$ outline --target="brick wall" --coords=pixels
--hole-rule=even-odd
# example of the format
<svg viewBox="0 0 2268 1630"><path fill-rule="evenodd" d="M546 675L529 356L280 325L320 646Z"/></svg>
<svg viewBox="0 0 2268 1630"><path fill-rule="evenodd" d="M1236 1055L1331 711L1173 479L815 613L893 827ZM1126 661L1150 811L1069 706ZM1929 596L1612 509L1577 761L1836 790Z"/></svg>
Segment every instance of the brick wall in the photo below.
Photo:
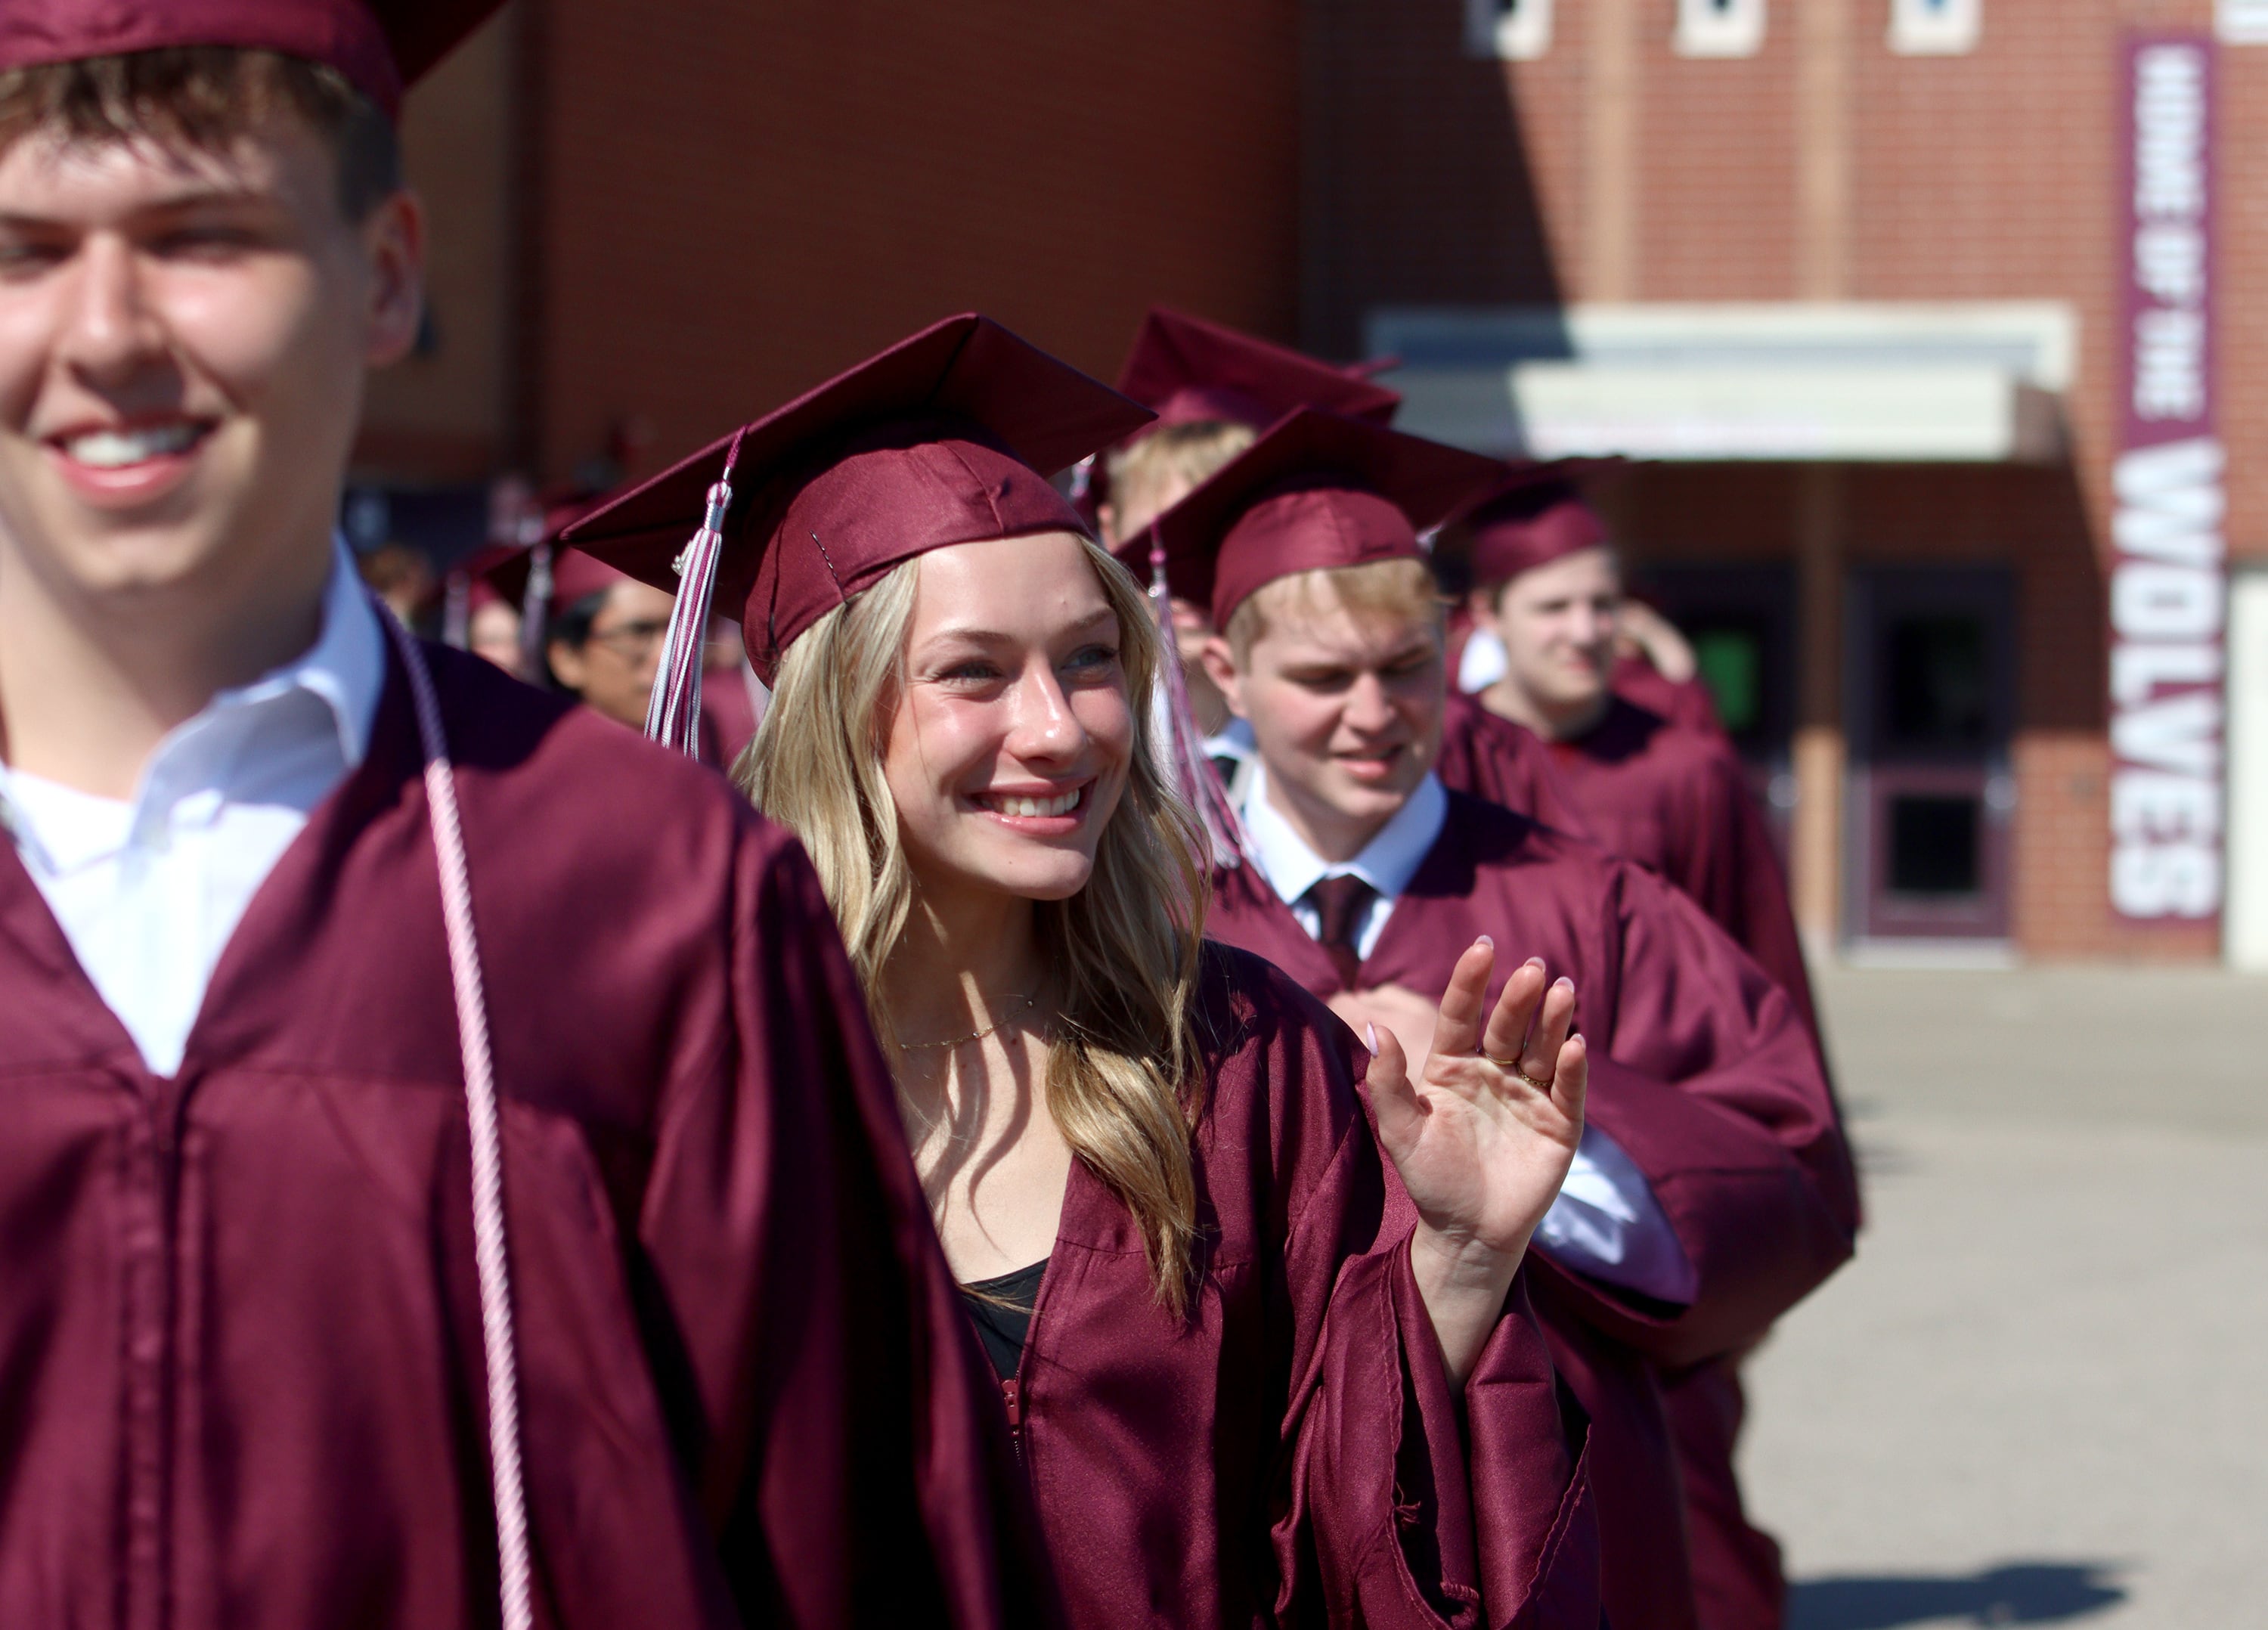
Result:
<svg viewBox="0 0 2268 1630"><path fill-rule="evenodd" d="M1535 108L1514 106L1497 63L1462 55L1462 12L1456 0L1381 4L1373 0L1309 0L1307 24L1309 70L1301 334L1310 350L1338 358L1359 353L1363 311L1377 303L1550 303L1557 300L1580 229L1573 188L1540 201L1535 159L1558 153L1560 145L1532 129L1575 117L1580 85L1554 82ZM1558 222L1560 237L1546 245L1544 222Z"/></svg>
<svg viewBox="0 0 2268 1630"><path fill-rule="evenodd" d="M1462 55L1461 0L1409 0L1392 8L1317 0L1310 46L1332 114L1310 189L1323 198L1307 245L1308 342L1349 347L1369 306L1393 303L1525 304L1540 300L2064 299L2082 321L2078 379L2066 401L2074 456L2056 469L1847 468L1837 489L1844 564L2002 563L2017 573L2020 651L2015 920L2018 942L2038 955L2207 955L2210 936L2183 929L2123 930L2107 908L2102 553L2117 380L2119 41L2129 26L2206 27L2211 0L1984 0L1984 40L1968 56L1904 58L1887 48L1889 0L1775 0L1764 48L1746 60L1684 60L1672 51L1675 0L1562 0L1550 52L1528 63L1475 61ZM2231 543L2241 553L2268 554L2268 463L2250 453L2268 439L2268 48L2221 52L2220 211L2222 424L2233 453ZM1657 559L1788 560L1797 549L1796 473L1783 468L1648 469L1614 500L1634 555Z"/></svg>
<svg viewBox="0 0 2268 1630"><path fill-rule="evenodd" d="M356 460L359 474L418 485L485 480L508 454L512 436L513 337L507 314L512 268L510 198L513 72L517 6L482 27L407 100L401 133L406 175L424 201L427 216L429 343L421 353L372 379Z"/></svg>
<svg viewBox="0 0 2268 1630"><path fill-rule="evenodd" d="M1287 339L1295 330L1299 166L1297 0L1172 0L1075 6L994 0L916 8L864 0L681 0L639 6L607 0L549 0L532 41L534 144L543 159L526 228L536 243L531 296L541 307L521 415L535 459L553 476L603 445L615 424L635 422L654 460L676 455L937 317L979 307L1093 372L1114 374L1144 306L1161 299Z"/></svg>
<svg viewBox="0 0 2268 1630"><path fill-rule="evenodd" d="M2086 500L2073 467L1913 467L1860 465L1838 469L1837 507L1845 566L1999 564L2014 573L2018 645L2013 929L2016 942L2035 955L2196 959L2214 954L2213 934L2184 927L2126 928L2108 911L2107 754L2104 740L2103 575L2084 516ZM1646 466L1627 476L1608 499L1619 537L1638 564L1786 562L1795 553L1799 471L1785 465Z"/></svg>

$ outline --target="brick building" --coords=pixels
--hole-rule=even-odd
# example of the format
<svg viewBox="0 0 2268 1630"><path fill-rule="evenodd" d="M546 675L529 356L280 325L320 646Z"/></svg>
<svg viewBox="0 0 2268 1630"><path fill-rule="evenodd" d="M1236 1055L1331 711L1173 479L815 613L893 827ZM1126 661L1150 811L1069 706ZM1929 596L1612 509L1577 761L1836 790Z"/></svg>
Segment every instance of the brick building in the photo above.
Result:
<svg viewBox="0 0 2268 1630"><path fill-rule="evenodd" d="M1148 0L1143 6L1049 7L1019 0L924 9L857 0L517 0L410 97L404 128L407 164L433 216L435 345L407 367L376 380L363 451L370 478L402 490L481 477L508 465L554 481L611 452L636 462L675 455L936 317L977 306L1093 370L1113 372L1144 308L1163 298L1270 334L1295 332L1299 160L1297 0Z"/></svg>
<svg viewBox="0 0 2268 1630"><path fill-rule="evenodd" d="M2268 862L2242 840L2268 822L2268 594L2242 568L2268 557L2268 475L2241 455L2226 461L2227 542L2235 557L2232 871L2220 906L2219 623L2177 653L2161 637L2190 605L2219 616L2220 474L2159 504L2187 529L2131 573L2113 483L2122 455L2173 434L2124 406L2169 355L2207 381L2196 435L2245 453L2268 425L2268 47L2260 0L1253 0L1071 7L983 0L939 11L848 0L520 0L411 102L409 160L436 218L435 321L428 351L373 391L364 473L438 538L477 532L478 481L508 468L556 480L594 461L634 468L677 453L931 317L979 306L1094 371L1111 371L1144 305L1160 299L1336 356L1400 354L1412 427L1501 452L1620 452L1639 459L1602 497L1651 590L1694 628L1759 778L1786 821L1800 918L1815 940L1873 955L2207 956L2268 954ZM2205 178L2209 215L2137 218L2136 165ZM2116 756L2110 611L2117 587L2150 624L2119 663ZM2144 67L2133 31L2173 31L2180 52Z"/></svg>
<svg viewBox="0 0 2268 1630"><path fill-rule="evenodd" d="M2146 340L2182 341L2183 448L2250 450L2268 429L2267 57L2259 5L2188 0L1454 0L1390 7L1317 0L1307 11L1307 173L1301 282L1303 337L1325 350L1401 353L1412 427L1493 450L1644 457L1603 495L1641 579L1700 636L1753 763L1786 821L1800 917L1811 937L1870 955L2213 956L2222 948L2218 513L2184 522L2186 623L2147 598L2174 585L2162 562L2122 554L2113 478L2124 455L2171 439ZM2268 480L2253 460L2226 460L2227 543L2238 559L2268 559ZM2228 928L2235 949L2257 949L2262 868L2239 837ZM2245 739L2268 705L2236 697L2238 819L2247 819ZM2268 643L2239 576L2237 656ZM2199 190L2161 219L2169 163ZM2112 606L2140 631L2113 640ZM2146 316L2154 288L2180 309Z"/></svg>

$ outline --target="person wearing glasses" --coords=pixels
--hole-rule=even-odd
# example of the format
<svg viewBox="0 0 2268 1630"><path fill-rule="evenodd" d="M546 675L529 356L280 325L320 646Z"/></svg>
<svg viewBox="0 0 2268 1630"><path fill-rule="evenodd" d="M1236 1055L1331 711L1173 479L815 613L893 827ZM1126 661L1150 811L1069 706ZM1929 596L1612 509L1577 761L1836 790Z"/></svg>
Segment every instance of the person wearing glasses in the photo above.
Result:
<svg viewBox="0 0 2268 1630"><path fill-rule="evenodd" d="M556 572L552 616L544 643L545 665L553 681L602 715L635 729L643 727L672 605L671 595L622 574L577 551L563 551Z"/></svg>
<svg viewBox="0 0 2268 1630"><path fill-rule="evenodd" d="M524 659L523 668L539 682L571 694L603 716L637 730L643 727L672 605L670 595L630 578L585 553L550 544L548 586L534 583L534 551L519 549L486 570L481 580L506 603L522 608L523 648L541 657Z"/></svg>

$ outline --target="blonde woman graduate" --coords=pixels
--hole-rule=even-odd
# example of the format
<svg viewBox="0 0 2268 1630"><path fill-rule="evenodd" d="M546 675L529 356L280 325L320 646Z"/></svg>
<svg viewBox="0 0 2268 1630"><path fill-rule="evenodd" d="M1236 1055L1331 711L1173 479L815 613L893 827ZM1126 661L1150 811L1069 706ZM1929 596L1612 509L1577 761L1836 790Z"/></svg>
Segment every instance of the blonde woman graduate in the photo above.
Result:
<svg viewBox="0 0 2268 1630"><path fill-rule="evenodd" d="M1598 1584L1580 1414L1564 1400L1522 1287L1521 1262L1580 1138L1586 1054L1567 1029L1572 994L1520 971L1486 1011L1493 952L1484 940L1467 951L1422 1071L1381 1029L1374 1051L1269 963L1206 940L1204 839L1156 767L1149 702L1162 647L1148 604L1047 477L1145 423L1145 410L973 314L930 328L692 458L583 522L570 541L650 583L683 581L678 629L696 641L711 599L740 614L750 656L776 701L737 773L760 808L801 836L836 913L893 1064L900 1110L948 1260L1000 1376L1002 1398L1071 1625L1083 1627L1595 1626ZM675 633L651 727L683 744L697 688Z"/></svg>

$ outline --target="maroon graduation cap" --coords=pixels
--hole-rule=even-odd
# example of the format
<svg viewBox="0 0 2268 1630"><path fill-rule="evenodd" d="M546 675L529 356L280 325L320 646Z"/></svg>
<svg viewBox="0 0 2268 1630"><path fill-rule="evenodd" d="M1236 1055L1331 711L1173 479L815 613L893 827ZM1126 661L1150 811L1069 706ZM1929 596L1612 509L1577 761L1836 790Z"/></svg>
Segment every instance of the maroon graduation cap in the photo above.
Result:
<svg viewBox="0 0 2268 1630"><path fill-rule="evenodd" d="M605 502L605 496L578 490L549 496L542 501L541 534L533 543L486 545L467 562L466 570L501 597L532 616L555 618L581 600L629 579L626 574L579 550L561 547L559 540L566 527ZM548 554L547 588L541 605L531 607L526 603L540 550Z"/></svg>
<svg viewBox="0 0 2268 1630"><path fill-rule="evenodd" d="M541 675L552 623L580 601L630 579L623 573L588 555L560 545L563 529L604 501L604 495L571 487L548 495L541 501L540 529L530 543L496 542L482 548L459 569L469 579L464 603L464 619L488 599L502 600L520 612L520 663L525 675ZM446 627L458 619L453 615L444 620Z"/></svg>
<svg viewBox="0 0 2268 1630"><path fill-rule="evenodd" d="M1150 421L1149 411L983 316L967 313L932 326L703 449L567 528L568 542L636 578L679 594L648 733L676 743L698 714L699 633L712 600L741 621L744 643L760 678L772 683L784 650L821 616L911 557L951 544L1086 527L1049 477Z"/></svg>
<svg viewBox="0 0 2268 1630"><path fill-rule="evenodd" d="M503 0L5 0L0 6L0 70L170 48L217 47L268 50L333 67L391 118L398 116L402 91L426 73L500 5Z"/></svg>
<svg viewBox="0 0 2268 1630"><path fill-rule="evenodd" d="M1495 484L1454 519L1454 548L1469 563L1475 586L1503 584L1535 568L1610 542L1609 528L1585 496L1583 478L1616 467L1619 461L1582 460L1506 467Z"/></svg>
<svg viewBox="0 0 2268 1630"><path fill-rule="evenodd" d="M1399 393L1374 384L1362 370L1340 368L1226 327L1161 306L1153 306L1145 316L1118 381L1119 392L1153 409L1160 425L1213 420L1243 424L1258 431L1296 408L1313 407L1383 424L1389 423L1403 400Z"/></svg>
<svg viewBox="0 0 2268 1630"><path fill-rule="evenodd" d="M1368 422L1304 408L1282 418L1252 446L1122 547L1118 556L1130 563L1161 561L1168 586L1177 597L1211 606L1213 625L1224 629L1238 606L1265 583L1298 572L1425 556L1418 534L1439 524L1498 477L1503 467L1491 459Z"/></svg>
<svg viewBox="0 0 2268 1630"><path fill-rule="evenodd" d="M1298 407L1315 407L1383 424L1390 422L1403 400L1400 394L1371 381L1373 368L1336 366L1229 328L1160 306L1152 306L1143 320L1118 380L1118 391L1156 412L1157 421L1129 441L1158 426L1204 422L1240 423L1260 431ZM1098 461L1087 472L1080 497L1091 507L1106 499L1108 476Z"/></svg>

